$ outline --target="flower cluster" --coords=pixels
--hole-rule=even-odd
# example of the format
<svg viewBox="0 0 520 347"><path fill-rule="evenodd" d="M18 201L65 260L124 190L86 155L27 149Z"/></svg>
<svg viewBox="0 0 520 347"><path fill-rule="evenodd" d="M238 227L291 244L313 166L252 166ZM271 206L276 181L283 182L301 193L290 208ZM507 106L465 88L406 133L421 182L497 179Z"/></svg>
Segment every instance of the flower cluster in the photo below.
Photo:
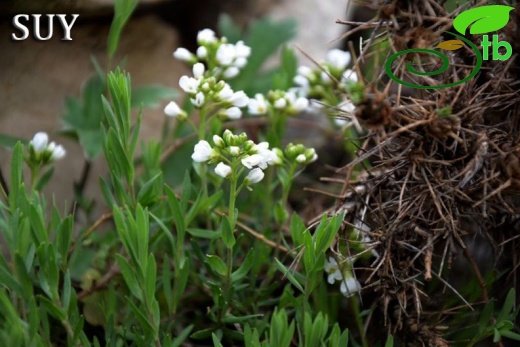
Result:
<svg viewBox="0 0 520 347"><path fill-rule="evenodd" d="M182 76L179 81L179 85L183 91L187 93L190 98L191 103L197 108L201 108L210 104L221 107L218 113L222 118L239 119L242 115L241 109L249 104L249 99L243 91L233 91L228 83L222 80L217 82L216 78L212 76L207 77L205 67L202 63L197 63L193 65L193 77L186 76ZM181 120L186 118L186 112L179 107L176 103L172 101L166 107L164 111L166 115L179 118Z"/></svg>
<svg viewBox="0 0 520 347"><path fill-rule="evenodd" d="M313 69L306 66L300 66L297 71L298 73L294 78L294 82L298 87L301 94L311 97L321 97L327 87L328 86L333 86L333 80L339 81L339 85L340 89L346 89L348 85L358 81L358 77L355 71L346 68L350 61L350 53L348 52L337 49L333 49L327 53L326 60L320 66Z"/></svg>
<svg viewBox="0 0 520 347"><path fill-rule="evenodd" d="M295 115L303 111L309 107L309 100L305 97L299 96L293 91L288 91L277 90L268 92L267 98L261 94L256 94L255 97L250 99L248 105L248 113L255 116L265 114L270 111L279 110L279 111L289 115Z"/></svg>
<svg viewBox="0 0 520 347"><path fill-rule="evenodd" d="M217 38L214 31L210 29L202 29L197 36L197 41L199 46L194 54L183 48L177 48L173 55L177 59L194 64L198 62L205 62L208 66L212 76L217 78L230 79L237 76L242 68L247 64L247 60L251 53L251 48L243 43L243 41L239 41L235 44L228 43L226 37Z"/></svg>
<svg viewBox="0 0 520 347"><path fill-rule="evenodd" d="M333 257L329 257L324 267L325 272L328 274L328 283L333 285L335 281L340 281L340 291L344 296L349 297L353 295L361 290L361 286L357 279L353 277L352 273L344 263L347 262L339 262L343 264L339 264Z"/></svg>
<svg viewBox="0 0 520 347"><path fill-rule="evenodd" d="M206 140L201 140L195 145L192 159L196 162L218 163L214 170L216 174L224 178L229 178L234 174L239 175L246 170L249 170L244 180L246 186L260 182L264 176L264 170L271 165L281 164L282 158L278 156L276 151L269 149L269 143L263 142L256 144L247 138L245 133L238 135L233 134L230 130L225 130L222 137L217 135L213 136L214 148Z"/></svg>
<svg viewBox="0 0 520 347"><path fill-rule="evenodd" d="M296 163L298 165L307 165L317 160L318 156L314 148L307 148L301 144L296 144L289 143L286 147L284 152L285 156L288 160L290 162ZM283 154L279 154L280 157Z"/></svg>
<svg viewBox="0 0 520 347"><path fill-rule="evenodd" d="M28 151L28 160L32 163L47 164L54 161L61 159L67 154L65 150L62 145L58 145L54 142L49 142L49 138L46 132L39 132L34 135L33 139L29 142Z"/></svg>

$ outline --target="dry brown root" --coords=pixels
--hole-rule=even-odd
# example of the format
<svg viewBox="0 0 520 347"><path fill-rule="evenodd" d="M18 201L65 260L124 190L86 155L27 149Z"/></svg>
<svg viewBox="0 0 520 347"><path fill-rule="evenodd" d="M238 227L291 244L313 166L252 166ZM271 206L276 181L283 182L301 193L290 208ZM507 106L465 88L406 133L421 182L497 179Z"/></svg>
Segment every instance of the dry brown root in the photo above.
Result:
<svg viewBox="0 0 520 347"><path fill-rule="evenodd" d="M459 298L459 310L472 310L501 294L486 283L483 263L510 269L500 289L517 285L518 256L514 250L519 241L520 189L520 58L515 52L508 61L484 61L480 71L472 80L454 87L434 90L406 89L385 77L384 69L374 72L372 80L366 80L365 99L359 104L356 116L368 132L357 158L338 171L338 178L344 178L339 201L329 214L346 212L344 231L332 247L332 251L340 253L353 248L348 235L356 228L367 237L367 247L377 253L377 257L357 267L356 276L365 288L361 295L371 297L380 308L384 320L372 322L383 325L408 346L448 346L442 322L452 315L444 305L451 298ZM378 15L365 26L376 28L371 40L366 41L362 54L357 60L356 71L365 71L372 55L381 54L376 48L381 41L388 41L390 48L383 60L402 49L435 47L443 38L443 32L450 29L454 16L461 12L447 13L438 1L428 0L412 1L388 0L377 3ZM410 75L402 63L396 75L422 84L457 81L468 75L475 64L475 57L471 50L460 50L446 53L450 61L450 68L436 80ZM469 302L451 282L458 269L449 269L457 256L466 258L469 268L463 276L474 278L479 283L481 295L478 302ZM500 32L500 39L514 43L520 52L520 7L511 13L510 23ZM468 241L478 237L493 246L494 251L491 259L479 259L479 245ZM468 35L478 45L476 35ZM432 300L432 287L436 291Z"/></svg>

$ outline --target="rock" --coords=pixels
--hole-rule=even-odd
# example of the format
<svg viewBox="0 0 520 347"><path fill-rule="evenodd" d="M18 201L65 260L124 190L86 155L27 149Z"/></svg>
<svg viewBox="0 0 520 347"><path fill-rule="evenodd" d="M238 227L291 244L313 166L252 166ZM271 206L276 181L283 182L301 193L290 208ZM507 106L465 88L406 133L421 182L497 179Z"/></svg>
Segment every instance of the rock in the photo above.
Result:
<svg viewBox="0 0 520 347"><path fill-rule="evenodd" d="M64 112L65 96L79 95L82 83L95 73L90 60L91 54L99 59L101 66L105 66L106 42L110 22L101 24L89 24L74 26L72 34L74 41L62 41L57 37L47 41L40 42L30 39L23 41L10 41L12 27L4 23L0 27L0 65L3 71L0 75L0 95L2 107L0 109L0 132L29 140L37 131L46 131L52 140L64 145L67 151L65 159L57 162L53 178L45 190L49 197L53 197L59 206L64 206L66 201L70 204L73 200L72 189L74 181L79 179L84 162L83 149L75 142L56 133L63 128L60 119ZM121 39L119 52L113 61L118 62L126 56L125 70L131 73L133 86L156 84L177 88L180 76L189 72L185 65L173 59L172 53L178 45L177 32L154 16L145 16L132 19L125 28ZM162 107L154 110L150 109L144 110L142 129L142 137L147 139L160 137L164 118ZM99 197L98 177L106 172L101 159L95 162L85 191L88 198ZM4 174L9 176L10 156L8 150L0 149L0 164Z"/></svg>

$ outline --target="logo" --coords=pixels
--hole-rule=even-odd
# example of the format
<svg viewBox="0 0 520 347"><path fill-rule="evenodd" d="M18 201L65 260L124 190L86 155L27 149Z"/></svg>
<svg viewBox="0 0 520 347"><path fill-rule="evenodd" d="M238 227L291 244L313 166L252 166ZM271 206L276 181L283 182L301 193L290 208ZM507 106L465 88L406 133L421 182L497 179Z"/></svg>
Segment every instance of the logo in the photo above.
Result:
<svg viewBox="0 0 520 347"><path fill-rule="evenodd" d="M389 77L396 82L412 88L423 89L441 89L455 86L466 82L475 76L479 71L484 60L489 60L491 55L493 60L498 60L503 61L509 59L512 54L512 47L508 42L500 41L497 34L491 35L483 35L485 34L496 31L506 26L509 20L509 12L515 8L503 5L489 5L468 10L461 13L454 19L453 26L458 33L446 32L455 38L454 39L442 42L435 47L440 49L453 51L461 48L467 45L472 49L476 57L476 63L473 69L469 75L463 79L452 83L434 86L424 86L411 83L402 80L395 75L392 70L392 64L398 57L411 53L423 53L437 55L442 61L442 66L436 70L429 72L419 71L415 69L409 60L406 64L406 70L412 74L420 76L433 76L445 72L449 66L449 61L447 56L438 50L431 49L417 48L400 51L390 56L385 63L385 70ZM476 45L464 37L468 28L470 34L478 35L482 35L482 54ZM506 49L504 54L499 51L500 46ZM492 49L490 55L490 46Z"/></svg>
<svg viewBox="0 0 520 347"><path fill-rule="evenodd" d="M13 32L11 35L12 39L16 41L23 41L30 37L30 25L32 20L33 35L36 40L41 41L45 41L51 39L53 36L54 22L54 18L57 18L62 28L63 33L62 40L71 41L71 31L74 24L79 15L80 14L73 14L69 24L67 20L67 14L47 14L45 15L47 23L47 29L42 30L43 23L41 22L42 14L20 14L13 17L12 23L15 29L20 30L20 36ZM47 31L45 36L41 35L44 30Z"/></svg>

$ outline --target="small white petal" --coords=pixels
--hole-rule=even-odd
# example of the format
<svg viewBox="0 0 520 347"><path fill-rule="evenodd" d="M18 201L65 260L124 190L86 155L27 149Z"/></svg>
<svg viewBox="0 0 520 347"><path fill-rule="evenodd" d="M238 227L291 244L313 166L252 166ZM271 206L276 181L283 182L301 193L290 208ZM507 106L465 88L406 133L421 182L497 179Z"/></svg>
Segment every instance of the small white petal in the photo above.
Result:
<svg viewBox="0 0 520 347"><path fill-rule="evenodd" d="M197 63L193 65L193 74L196 79L200 79L203 77L205 70L205 66L201 63Z"/></svg>
<svg viewBox="0 0 520 347"><path fill-rule="evenodd" d="M216 41L217 40L214 31L210 29L204 29L200 31L199 30L197 37L197 41L199 44L206 43L211 43Z"/></svg>
<svg viewBox="0 0 520 347"><path fill-rule="evenodd" d="M296 85L304 87L308 87L309 85L309 80L305 77L302 75L296 75L293 80L293 81Z"/></svg>
<svg viewBox="0 0 520 347"><path fill-rule="evenodd" d="M240 70L239 71L238 67L232 66L230 67L228 67L225 71L224 69L223 77L227 79L230 79L235 77L239 74Z"/></svg>
<svg viewBox="0 0 520 347"><path fill-rule="evenodd" d="M34 148L35 152L43 152L47 147L48 141L48 137L47 133L43 132L39 132L34 135L34 136L32 140L30 141L30 145Z"/></svg>
<svg viewBox="0 0 520 347"><path fill-rule="evenodd" d="M339 49L333 49L328 52L326 58L327 62L335 68L340 70L345 69L348 64L350 61L350 53Z"/></svg>
<svg viewBox="0 0 520 347"><path fill-rule="evenodd" d="M250 184L254 184L259 182L263 179L265 175L263 171L259 168L254 168L256 169L251 170L246 177L246 181Z"/></svg>
<svg viewBox="0 0 520 347"><path fill-rule="evenodd" d="M228 177L231 173L232 171L231 167L221 162L215 167L215 169L214 170L216 174L224 178Z"/></svg>
<svg viewBox="0 0 520 347"><path fill-rule="evenodd" d="M235 45L235 53L237 58L247 58L249 57L251 53L251 49L249 46L245 45L243 41L238 41Z"/></svg>
<svg viewBox="0 0 520 347"><path fill-rule="evenodd" d="M352 81L356 82L358 81L358 77L357 73L353 70L349 69L346 69L342 76L342 81L340 82L344 83L347 81Z"/></svg>
<svg viewBox="0 0 520 347"><path fill-rule="evenodd" d="M240 119L242 115L242 111L237 107L230 107L224 111L224 114L230 119Z"/></svg>
<svg viewBox="0 0 520 347"><path fill-rule="evenodd" d="M203 106L201 105L204 105L205 99L205 97L203 93L202 92L198 92L195 96L195 98L190 99L191 102L194 106L199 108Z"/></svg>
<svg viewBox="0 0 520 347"><path fill-rule="evenodd" d="M191 157L194 161L199 162L205 162L209 160L211 158L213 154L213 150L208 142L204 140L200 140L195 146L194 148L194 152Z"/></svg>
<svg viewBox="0 0 520 347"><path fill-rule="evenodd" d="M296 99L296 100L293 104L293 108L298 112L300 112L308 108L309 106L309 101L308 99L303 97L300 97Z"/></svg>
<svg viewBox="0 0 520 347"><path fill-rule="evenodd" d="M267 102L265 98L262 94L256 94L254 100L253 98L249 100L248 107L248 113L252 115L261 115L266 113L268 108Z"/></svg>
<svg viewBox="0 0 520 347"><path fill-rule="evenodd" d="M234 61L233 65L238 68L242 68L246 66L247 64L247 58L241 57L239 57Z"/></svg>
<svg viewBox="0 0 520 347"><path fill-rule="evenodd" d="M167 116L172 117L177 117L183 113L183 112L180 108L176 102L172 101L168 103L164 110L164 112Z"/></svg>
<svg viewBox="0 0 520 347"><path fill-rule="evenodd" d="M55 145L54 142L51 142L50 146L49 144L49 150L50 148L52 152L51 157L54 160L58 160L63 158L66 154L66 152L63 146L61 145ZM52 146L52 150L51 148Z"/></svg>
<svg viewBox="0 0 520 347"><path fill-rule="evenodd" d="M305 155L301 154L296 157L296 162L301 163L299 164L304 163L305 163L306 159Z"/></svg>
<svg viewBox="0 0 520 347"><path fill-rule="evenodd" d="M248 105L249 101L249 99L246 94L242 91L237 91L239 92L235 92L228 101L230 101L234 106L239 107L244 107Z"/></svg>
<svg viewBox="0 0 520 347"><path fill-rule="evenodd" d="M303 76L307 78L311 77L312 75L312 69L306 66L300 66L299 68L298 66L297 72L298 74Z"/></svg>
<svg viewBox="0 0 520 347"><path fill-rule="evenodd" d="M340 290L343 295L347 297L349 297L360 291L362 289L360 284L355 278L351 277L347 279L344 279L341 283Z"/></svg>
<svg viewBox="0 0 520 347"><path fill-rule="evenodd" d="M281 98L275 101L273 106L277 109L282 109L286 107L287 103L287 101L283 98Z"/></svg>
<svg viewBox="0 0 520 347"><path fill-rule="evenodd" d="M207 56L207 51L206 47L202 46L199 46L196 51L196 54L199 59L205 59Z"/></svg>
<svg viewBox="0 0 520 347"><path fill-rule="evenodd" d="M186 76L182 76L179 81L179 86L187 93L194 94L196 93L200 83L200 80Z"/></svg>
<svg viewBox="0 0 520 347"><path fill-rule="evenodd" d="M223 138L218 135L213 135L213 140L214 144L218 147L222 147L225 146L225 142L224 142Z"/></svg>
<svg viewBox="0 0 520 347"><path fill-rule="evenodd" d="M238 156L240 152L240 148L237 146L230 146L229 149L230 154L233 156Z"/></svg>
<svg viewBox="0 0 520 347"><path fill-rule="evenodd" d="M253 154L242 158L241 163L243 164L242 165L249 169L251 169L256 166L258 166L263 162L263 158L261 155L257 154Z"/></svg>
<svg viewBox="0 0 520 347"><path fill-rule="evenodd" d="M231 65L236 56L235 47L234 45L230 44L223 44L217 49L216 58L218 63L222 66L227 66Z"/></svg>
<svg viewBox="0 0 520 347"><path fill-rule="evenodd" d="M191 61L192 59L192 54L185 48L179 47L174 51L173 56L177 59L183 61Z"/></svg>

